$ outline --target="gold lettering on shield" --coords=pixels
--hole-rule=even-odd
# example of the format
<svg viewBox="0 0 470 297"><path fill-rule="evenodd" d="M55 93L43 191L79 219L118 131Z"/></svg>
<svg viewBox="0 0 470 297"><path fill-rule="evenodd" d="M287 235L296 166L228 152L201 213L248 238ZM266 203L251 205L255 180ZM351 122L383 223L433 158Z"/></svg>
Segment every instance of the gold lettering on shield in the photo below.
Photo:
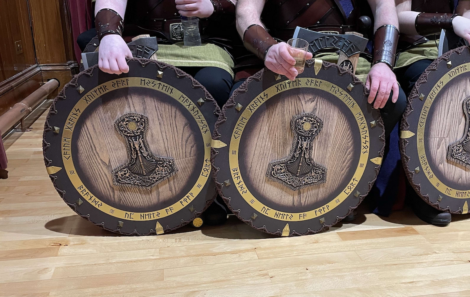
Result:
<svg viewBox="0 0 470 297"><path fill-rule="evenodd" d="M298 190L305 187L326 182L326 175L327 169L323 166L315 163L312 158L312 144L314 139L322 129L323 125L323 121L312 113L302 113L292 118L291 123L291 128L295 136L290 155L286 158L269 163L268 167L267 176L272 179L285 185L293 190Z"/></svg>
<svg viewBox="0 0 470 297"><path fill-rule="evenodd" d="M155 157L150 150L145 137L148 127L148 117L134 113L129 113L120 117L115 123L115 127L119 134L125 138L127 146L128 163L119 167L113 171L113 180L116 185L128 185L142 187L149 187L153 186L175 174L177 171L174 159L170 157Z"/></svg>

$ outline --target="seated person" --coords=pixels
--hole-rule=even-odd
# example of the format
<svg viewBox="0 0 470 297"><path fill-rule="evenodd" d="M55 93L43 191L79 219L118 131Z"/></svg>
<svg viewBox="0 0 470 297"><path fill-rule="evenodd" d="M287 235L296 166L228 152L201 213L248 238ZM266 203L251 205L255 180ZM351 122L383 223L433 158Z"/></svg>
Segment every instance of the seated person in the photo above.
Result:
<svg viewBox="0 0 470 297"><path fill-rule="evenodd" d="M237 9L237 29L247 48L263 61L265 66L272 71L294 80L298 74L294 66L296 61L289 52L285 41L293 36L294 30L298 26L317 31L335 31L341 34L351 31L365 33L361 24L362 16L368 16L375 21L369 30L375 33L375 45L372 63L363 57L359 58L356 74L366 85L370 91L368 102L376 109L380 109L385 126L386 140L388 144L390 134L399 121L406 107L407 102L405 94L399 86L395 75L392 70L395 63L395 52L398 40L398 22L394 0L342 1L336 1L324 0L306 4L304 9L297 13L295 1L280 3L270 0L238 0ZM316 56L326 61L336 63L339 57L337 53L318 53ZM390 180L389 172L383 169L378 177L384 180ZM380 197L387 194L383 191L373 191L372 194ZM236 82L233 89L237 88L243 81ZM284 41L278 43L274 38ZM370 36L374 35L370 32L366 32ZM354 219L353 215L347 219ZM311 54L306 58L312 58Z"/></svg>
<svg viewBox="0 0 470 297"><path fill-rule="evenodd" d="M229 0L169 0L157 1L97 0L95 8L95 25L100 42L99 57L99 66L102 71L113 74L118 74L129 71L125 58L132 56L123 38L130 42L129 37L145 34L156 36L159 44L158 60L178 67L190 74L207 89L221 106L228 100L230 90L232 86L234 62L232 56L237 39L234 22L235 14L235 4ZM181 17L198 17L202 41L202 46L192 47L184 47L181 21Z"/></svg>
<svg viewBox="0 0 470 297"><path fill-rule="evenodd" d="M440 0L396 0L396 4L401 34L400 40L403 45L400 49L400 54L395 69L398 79L406 94L409 95L414 85L424 71L438 56L437 39L438 39L442 29L452 30L458 35L470 43L470 1L460 0L457 7L454 7L454 1L448 0L444 1ZM441 226L447 226L451 221L451 214L439 211L429 205L419 197L411 187L408 187L407 196L416 215L422 220L430 224ZM432 20L439 19L438 23ZM453 14L455 10L458 14Z"/></svg>
<svg viewBox="0 0 470 297"><path fill-rule="evenodd" d="M96 0L96 6L95 25L100 42L99 46L99 68L104 72L112 74L128 73L129 68L126 62L126 57L133 57L125 41L123 37L132 37L143 34L149 34L157 37L159 48L157 55L158 60L178 67L191 75L207 89L221 107L228 100L233 81L234 69L234 61L231 55L237 55L237 41L243 49L235 28L235 7L236 3L229 0L162 0L158 1ZM181 17L196 17L201 18L199 24L202 42L202 46L187 47L183 46L183 34L181 24ZM227 220L227 208L219 197L204 213L206 224L221 224Z"/></svg>

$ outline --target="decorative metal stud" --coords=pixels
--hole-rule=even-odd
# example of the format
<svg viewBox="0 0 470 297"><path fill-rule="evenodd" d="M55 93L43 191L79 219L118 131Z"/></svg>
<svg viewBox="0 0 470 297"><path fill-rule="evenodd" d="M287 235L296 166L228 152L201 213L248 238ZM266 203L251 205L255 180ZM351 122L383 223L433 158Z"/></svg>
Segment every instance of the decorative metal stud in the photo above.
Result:
<svg viewBox="0 0 470 297"><path fill-rule="evenodd" d="M375 121L374 121L370 122L370 124L371 128L375 128L377 126L377 122Z"/></svg>
<svg viewBox="0 0 470 297"><path fill-rule="evenodd" d="M412 137L416 134L410 131L401 131L400 136L400 138L405 139L407 139Z"/></svg>
<svg viewBox="0 0 470 297"><path fill-rule="evenodd" d="M357 192L353 195L357 198L360 196L360 192L359 191L355 191Z"/></svg>
<svg viewBox="0 0 470 297"><path fill-rule="evenodd" d="M275 77L276 82L277 80L281 80L281 78L282 78L280 74L277 74Z"/></svg>
<svg viewBox="0 0 470 297"><path fill-rule="evenodd" d="M282 231L282 232L281 236L286 237L290 235L290 231L289 224L287 223Z"/></svg>
<svg viewBox="0 0 470 297"><path fill-rule="evenodd" d="M46 169L49 175L55 174L56 173L60 171L61 169L62 171L62 167L52 166L48 167Z"/></svg>
<svg viewBox="0 0 470 297"><path fill-rule="evenodd" d="M352 83L350 83L347 88L350 92L353 90L354 86Z"/></svg>
<svg viewBox="0 0 470 297"><path fill-rule="evenodd" d="M77 91L81 94L84 92L84 88L80 85L81 86L77 87Z"/></svg>
<svg viewBox="0 0 470 297"><path fill-rule="evenodd" d="M468 208L468 204L466 200L465 202L462 210L462 214L468 214L469 209Z"/></svg>
<svg viewBox="0 0 470 297"><path fill-rule="evenodd" d="M235 107L235 108L239 113L243 107L240 103L237 103Z"/></svg>
<svg viewBox="0 0 470 297"><path fill-rule="evenodd" d="M193 205L192 204L189 208L189 210L191 213L195 211L193 210L195 210Z"/></svg>
<svg viewBox="0 0 470 297"><path fill-rule="evenodd" d="M447 67L448 69L452 68L452 63L453 62L449 61L445 64L447 64Z"/></svg>
<svg viewBox="0 0 470 297"><path fill-rule="evenodd" d="M77 202L77 205L80 206L83 204L83 200L82 200L79 198Z"/></svg>
<svg viewBox="0 0 470 297"><path fill-rule="evenodd" d="M230 180L225 180L224 182L224 186L227 187L229 187L231 184Z"/></svg>
<svg viewBox="0 0 470 297"><path fill-rule="evenodd" d="M322 67L323 63L324 62L320 59L314 59L314 67L315 75L319 75L318 74Z"/></svg>
<svg viewBox="0 0 470 297"><path fill-rule="evenodd" d="M256 219L258 215L255 213L253 213L253 215L251 217L252 220L255 220Z"/></svg>
<svg viewBox="0 0 470 297"><path fill-rule="evenodd" d="M377 165L381 165L383 160L383 158L379 157L375 157L377 158L370 159L371 162Z"/></svg>
<svg viewBox="0 0 470 297"><path fill-rule="evenodd" d="M158 70L157 71L157 77L158 79L162 79L163 75L163 72Z"/></svg>
<svg viewBox="0 0 470 297"><path fill-rule="evenodd" d="M120 221L118 221L118 228L122 228L124 224L124 222Z"/></svg>
<svg viewBox="0 0 470 297"><path fill-rule="evenodd" d="M418 167L417 166L414 170L414 171L417 175L420 171L420 168Z"/></svg>
<svg viewBox="0 0 470 297"><path fill-rule="evenodd" d="M420 100L423 101L425 97L425 95L421 93L419 97Z"/></svg>
<svg viewBox="0 0 470 297"><path fill-rule="evenodd" d="M437 200L439 202L441 202L443 198L440 194Z"/></svg>
<svg viewBox="0 0 470 297"><path fill-rule="evenodd" d="M325 222L325 218L320 218L319 222L320 220L320 224L324 224Z"/></svg>
<svg viewBox="0 0 470 297"><path fill-rule="evenodd" d="M164 230L161 224L157 221L156 226L156 234L159 235L164 234Z"/></svg>
<svg viewBox="0 0 470 297"><path fill-rule="evenodd" d="M55 134L59 134L60 132L60 128L55 126L53 128L53 133Z"/></svg>
<svg viewBox="0 0 470 297"><path fill-rule="evenodd" d="M201 106L205 103L205 100L201 98L198 100L197 101L198 105Z"/></svg>
<svg viewBox="0 0 470 297"><path fill-rule="evenodd" d="M210 146L213 148L222 148L227 146L227 144L219 140L212 140Z"/></svg>
<svg viewBox="0 0 470 297"><path fill-rule="evenodd" d="M199 218L195 218L192 223L194 227L199 228L203 225L203 221L202 219L198 217Z"/></svg>

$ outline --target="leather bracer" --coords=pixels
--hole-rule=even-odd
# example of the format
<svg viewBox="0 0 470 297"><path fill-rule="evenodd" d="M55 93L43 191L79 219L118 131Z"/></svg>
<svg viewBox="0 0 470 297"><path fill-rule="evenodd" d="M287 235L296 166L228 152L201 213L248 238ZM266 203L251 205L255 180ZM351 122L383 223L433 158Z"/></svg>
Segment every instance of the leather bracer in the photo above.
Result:
<svg viewBox="0 0 470 297"><path fill-rule="evenodd" d="M458 15L454 15L447 13L421 13L416 16L415 22L415 27L418 34L425 36L433 34L438 33L443 29L449 30L453 28L452 24L453 18Z"/></svg>
<svg viewBox="0 0 470 297"><path fill-rule="evenodd" d="M104 36L108 35L115 34L122 36L122 34L124 27L123 20L121 16L115 11L111 9L102 9L96 14L95 21L95 25L97 32L97 34L100 41Z"/></svg>
<svg viewBox="0 0 470 297"><path fill-rule="evenodd" d="M374 44L374 51L372 65L383 62L392 68L395 66L396 56L396 50L398 42L399 36L399 30L395 26L391 25L383 25L377 29L375 33Z"/></svg>
<svg viewBox="0 0 470 297"><path fill-rule="evenodd" d="M253 24L248 27L244 33L243 40L244 46L249 50L255 54L260 59L264 60L269 49L272 45L277 44L276 40L261 26L256 24Z"/></svg>

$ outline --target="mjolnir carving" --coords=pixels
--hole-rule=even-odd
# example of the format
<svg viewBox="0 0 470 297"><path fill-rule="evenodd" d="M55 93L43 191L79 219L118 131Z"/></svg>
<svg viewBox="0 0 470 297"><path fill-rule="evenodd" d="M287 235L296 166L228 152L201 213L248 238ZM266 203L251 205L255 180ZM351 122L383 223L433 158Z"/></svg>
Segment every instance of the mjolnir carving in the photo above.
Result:
<svg viewBox="0 0 470 297"><path fill-rule="evenodd" d="M463 166L468 170L470 170L470 97L463 101L463 107L466 120L464 135L461 140L460 140L455 143L450 145L448 149L447 159L452 162L456 163Z"/></svg>
<svg viewBox="0 0 470 297"><path fill-rule="evenodd" d="M311 156L312 152L312 144L314 139L322 129L323 123L321 119L311 113L303 113L293 117L291 121L291 128L295 136L291 152L287 158L271 162L268 166L267 176L272 179L285 185L294 190L298 190L305 187L326 182L326 168L314 162Z"/></svg>
<svg viewBox="0 0 470 297"><path fill-rule="evenodd" d="M113 171L113 180L116 185L128 185L142 187L149 187L153 186L175 174L177 171L175 164L174 159L169 157L155 157L151 152L145 137L148 127L148 118L142 115L134 113L129 113L120 117L115 123L115 129L126 139L128 156L129 160L127 164L122 165Z"/></svg>

